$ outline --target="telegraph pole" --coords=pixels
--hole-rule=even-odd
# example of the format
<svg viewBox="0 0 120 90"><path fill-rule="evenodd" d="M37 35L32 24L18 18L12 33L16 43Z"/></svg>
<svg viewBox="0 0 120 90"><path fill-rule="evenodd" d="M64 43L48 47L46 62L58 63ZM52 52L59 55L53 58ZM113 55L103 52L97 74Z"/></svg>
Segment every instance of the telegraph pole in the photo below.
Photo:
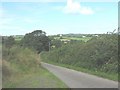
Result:
<svg viewBox="0 0 120 90"><path fill-rule="evenodd" d="M118 27L118 35L120 35L120 27Z"/></svg>
<svg viewBox="0 0 120 90"><path fill-rule="evenodd" d="M50 40L49 42L49 52L50 50Z"/></svg>

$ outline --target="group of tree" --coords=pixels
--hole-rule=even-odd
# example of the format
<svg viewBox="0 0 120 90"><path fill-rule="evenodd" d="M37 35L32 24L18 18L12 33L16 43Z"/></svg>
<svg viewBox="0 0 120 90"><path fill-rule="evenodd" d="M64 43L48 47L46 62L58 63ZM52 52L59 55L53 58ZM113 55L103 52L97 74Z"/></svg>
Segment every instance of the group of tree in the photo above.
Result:
<svg viewBox="0 0 120 90"><path fill-rule="evenodd" d="M81 67L89 69L100 70L106 72L117 72L118 68L118 50L118 46L120 46L120 42L117 34L105 34L101 35L98 37L94 37L90 40L86 42L79 42L75 41L67 44L65 45L59 40L54 40L53 38L49 38L44 31L40 30L36 30L30 33L27 33L24 37L20 42L20 47L26 48L26 47L34 50L38 52L36 53L40 53L43 51L49 51L49 46L51 41L51 45L56 45L57 48L54 49L49 52L41 54L43 55L44 60L48 61L48 60L59 63L67 64L79 67ZM11 36L7 37L2 37L2 43L4 47L10 49L13 45L17 44L15 42L15 39ZM3 54L4 56L4 53Z"/></svg>
<svg viewBox="0 0 120 90"><path fill-rule="evenodd" d="M23 37L21 41L19 38L19 40L14 36L1 36L0 39L2 39L0 43L0 52L2 48L2 65L0 62L0 67L2 67L2 75L3 83L3 87L7 87L5 86L8 85L8 87L13 87L13 85L17 85L15 83L17 80L13 80L12 78L16 76L19 82L19 78L24 75L28 73L35 73L35 70L40 68L40 63L41 63L38 53L39 53L44 50L47 51L48 51L48 45L49 39L46 35L44 31L40 30L35 30L37 31L34 31L25 35L24 38Z"/></svg>
<svg viewBox="0 0 120 90"><path fill-rule="evenodd" d="M54 49L49 52L45 52L41 54L43 60L48 61L64 64L72 65L73 66L85 68L93 70L106 72L110 73L117 73L118 71L118 35L114 34L109 34L111 35L105 34L103 35L98 36L100 37L94 37L90 40L86 42L78 42L70 43L61 47Z"/></svg>
<svg viewBox="0 0 120 90"><path fill-rule="evenodd" d="M23 39L19 41L19 44L18 41L17 42L13 36L2 36L2 43L3 47L8 48L6 49L10 49L13 45L18 45L24 48L25 47L26 49L26 47L31 49L37 51L37 53L40 53L42 51L48 51L49 49L49 45L50 39L47 37L45 32L41 30L36 30L30 33L28 33L23 37L25 38L21 38Z"/></svg>
<svg viewBox="0 0 120 90"><path fill-rule="evenodd" d="M30 48L37 51L39 53L42 51L49 51L49 45L50 39L47 37L45 32L41 30L36 30L32 32L25 35L23 39L21 41L21 46Z"/></svg>

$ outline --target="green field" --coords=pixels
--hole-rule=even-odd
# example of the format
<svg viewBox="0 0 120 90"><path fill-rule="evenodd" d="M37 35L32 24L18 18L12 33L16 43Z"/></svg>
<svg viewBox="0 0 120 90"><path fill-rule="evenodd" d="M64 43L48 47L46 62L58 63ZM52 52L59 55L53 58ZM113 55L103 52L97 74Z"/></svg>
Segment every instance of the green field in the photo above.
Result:
<svg viewBox="0 0 120 90"><path fill-rule="evenodd" d="M15 38L16 41L19 41L23 38Z"/></svg>
<svg viewBox="0 0 120 90"><path fill-rule="evenodd" d="M58 37L54 37L54 39L61 40L61 41L74 40L79 40L77 41L81 40L86 42L87 41L91 39L93 37L80 37L82 38L74 37L69 37L65 36L67 37L63 36L62 38Z"/></svg>
<svg viewBox="0 0 120 90"><path fill-rule="evenodd" d="M73 37L62 37L70 40L81 40L86 42L87 41L91 39L93 37L85 37L81 38Z"/></svg>
<svg viewBox="0 0 120 90"><path fill-rule="evenodd" d="M21 39L25 36L21 35L18 35L14 36L15 40L18 41L23 40Z"/></svg>

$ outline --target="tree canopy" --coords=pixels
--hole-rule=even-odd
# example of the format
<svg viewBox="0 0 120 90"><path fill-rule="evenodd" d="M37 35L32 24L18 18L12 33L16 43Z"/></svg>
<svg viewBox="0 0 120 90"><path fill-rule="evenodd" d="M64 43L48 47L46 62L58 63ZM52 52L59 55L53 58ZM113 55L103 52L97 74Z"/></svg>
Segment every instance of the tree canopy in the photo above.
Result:
<svg viewBox="0 0 120 90"><path fill-rule="evenodd" d="M49 51L49 43L50 41L48 37L47 37L45 32L41 30L36 30L32 32L25 35L21 42L22 46L31 48L35 50L39 53L42 51Z"/></svg>

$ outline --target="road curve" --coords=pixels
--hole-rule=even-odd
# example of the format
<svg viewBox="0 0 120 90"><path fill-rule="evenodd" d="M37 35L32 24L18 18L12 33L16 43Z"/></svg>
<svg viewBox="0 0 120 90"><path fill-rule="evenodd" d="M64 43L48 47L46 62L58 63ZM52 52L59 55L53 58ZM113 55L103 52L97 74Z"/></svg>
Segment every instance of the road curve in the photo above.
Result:
<svg viewBox="0 0 120 90"><path fill-rule="evenodd" d="M70 88L118 88L118 83L114 81L106 79L104 79L100 77L94 76L96 75L92 75L85 73L81 72L70 69L64 68L65 67L56 66L51 64L45 63L41 62L43 63L41 63L43 67L47 69L55 75L60 79Z"/></svg>

